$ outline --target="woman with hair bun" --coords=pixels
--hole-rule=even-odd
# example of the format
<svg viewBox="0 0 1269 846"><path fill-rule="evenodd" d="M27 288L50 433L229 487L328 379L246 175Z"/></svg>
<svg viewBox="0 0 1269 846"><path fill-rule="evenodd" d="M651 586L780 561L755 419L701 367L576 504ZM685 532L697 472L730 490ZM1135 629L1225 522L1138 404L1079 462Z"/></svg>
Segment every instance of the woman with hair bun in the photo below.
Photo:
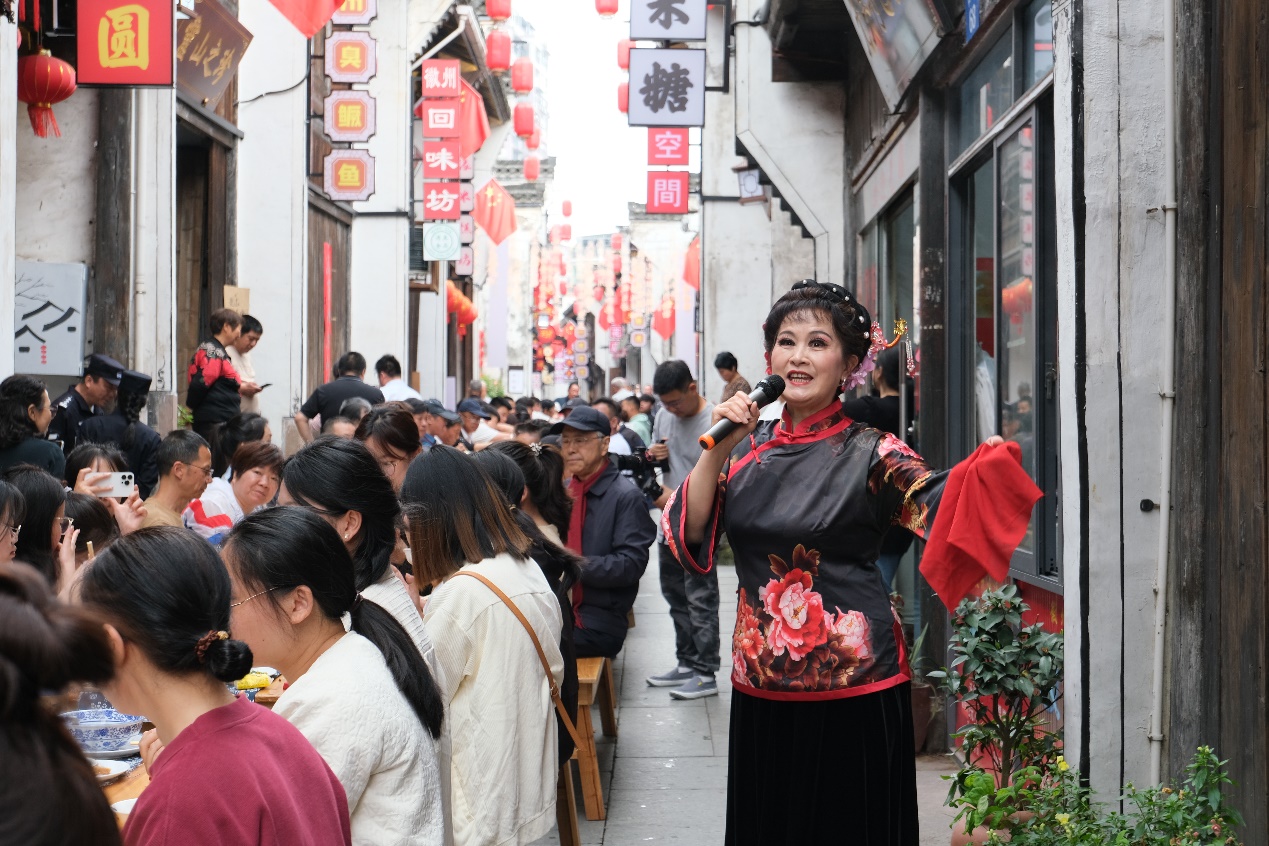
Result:
<svg viewBox="0 0 1269 846"><path fill-rule="evenodd" d="M35 569L20 563L0 562L0 762L0 818L3 822L3 842L33 846L61 846L65 844L119 844L118 825L86 759L60 719L39 702L42 691L59 691L72 681L103 682L111 677L113 669L110 647L100 622L84 609L57 603L46 580Z"/></svg>
<svg viewBox="0 0 1269 846"><path fill-rule="evenodd" d="M362 597L355 587L353 562L336 531L311 509L283 506L248 516L231 531L223 551L238 601L231 618L235 633L247 641L259 661L278 668L290 683L272 710L296 726L321 754L338 777L347 795L354 843L375 846L445 843L441 775L436 748L445 708L428 668L404 629L379 605Z"/></svg>
<svg viewBox="0 0 1269 846"><path fill-rule="evenodd" d="M224 844L347 844L351 843L347 800L338 779L301 733L285 719L229 692L226 685L251 671L252 653L245 643L229 636L232 586L225 567L212 547L185 529L156 528L137 531L108 547L83 573L80 590L82 603L102 616L114 664L114 678L101 687L118 711L144 715L155 724L157 737L141 744L152 782L141 795L122 832L127 846Z"/></svg>

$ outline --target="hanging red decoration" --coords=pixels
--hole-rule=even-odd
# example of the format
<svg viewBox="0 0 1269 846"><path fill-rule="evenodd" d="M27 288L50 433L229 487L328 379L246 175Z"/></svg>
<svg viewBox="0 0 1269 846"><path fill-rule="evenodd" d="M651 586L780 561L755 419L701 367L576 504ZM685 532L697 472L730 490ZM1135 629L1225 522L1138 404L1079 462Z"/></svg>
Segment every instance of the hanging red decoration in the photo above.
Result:
<svg viewBox="0 0 1269 846"><path fill-rule="evenodd" d="M537 181L540 175L540 160L535 156L529 156L524 160L523 173L524 179L531 182Z"/></svg>
<svg viewBox="0 0 1269 846"><path fill-rule="evenodd" d="M503 73L511 67L511 53L512 41L510 35L500 30L493 30L486 36L486 64L490 71L497 73Z"/></svg>
<svg viewBox="0 0 1269 846"><path fill-rule="evenodd" d="M571 224L563 224L560 228L560 237L561 241L566 242L571 241Z"/></svg>
<svg viewBox="0 0 1269 846"><path fill-rule="evenodd" d="M611 249L615 252L621 252L623 247L623 238L621 234L614 234L611 238Z"/></svg>
<svg viewBox="0 0 1269 846"><path fill-rule="evenodd" d="M629 93L629 82L621 82L618 87L618 107L620 112L624 113L628 113Z"/></svg>
<svg viewBox="0 0 1269 846"><path fill-rule="evenodd" d="M525 102L516 103L514 111L514 129L517 135L524 138L530 137L533 133L535 128L535 110L532 104Z"/></svg>
<svg viewBox="0 0 1269 846"><path fill-rule="evenodd" d="M511 17L511 0L486 0L485 8L486 14L490 19L499 22L505 21Z"/></svg>
<svg viewBox="0 0 1269 846"><path fill-rule="evenodd" d="M53 105L69 98L76 91L75 70L70 64L52 56L48 50L42 50L37 54L20 57L17 63L18 90L16 95L20 101L28 104L28 113L34 134L42 138L47 138L51 132L59 138L61 133L52 109Z"/></svg>
<svg viewBox="0 0 1269 846"><path fill-rule="evenodd" d="M566 280L561 280L558 284L558 290L559 296L563 297L567 296L568 292L568 286Z"/></svg>
<svg viewBox="0 0 1269 846"><path fill-rule="evenodd" d="M534 68L532 60L526 57L522 57L515 60L511 69L511 85L514 92L521 94L526 94L532 91L534 87Z"/></svg>
<svg viewBox="0 0 1269 846"><path fill-rule="evenodd" d="M534 131L525 141L525 145L528 150L535 151L540 148L541 138L540 129L535 125Z"/></svg>
<svg viewBox="0 0 1269 846"><path fill-rule="evenodd" d="M604 17L609 17L616 14L618 11L619 4L618 0L596 0L595 4L598 14Z"/></svg>
<svg viewBox="0 0 1269 846"><path fill-rule="evenodd" d="M622 70L628 70L630 61L630 51L634 46L635 42L630 39L623 39L618 42L618 67Z"/></svg>
<svg viewBox="0 0 1269 846"><path fill-rule="evenodd" d="M622 273L623 265L621 257L618 255L613 257L612 262L612 269L614 274L618 275Z"/></svg>
<svg viewBox="0 0 1269 846"><path fill-rule="evenodd" d="M570 200L564 200L562 203L562 213L563 217L567 218L571 216L572 212L572 204Z"/></svg>

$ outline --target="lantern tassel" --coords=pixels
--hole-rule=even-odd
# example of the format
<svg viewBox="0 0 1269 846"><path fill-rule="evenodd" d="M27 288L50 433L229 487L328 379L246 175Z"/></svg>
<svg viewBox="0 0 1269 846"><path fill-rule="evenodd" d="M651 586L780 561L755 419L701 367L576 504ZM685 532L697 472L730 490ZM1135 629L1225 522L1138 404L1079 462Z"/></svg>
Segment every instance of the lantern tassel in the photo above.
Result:
<svg viewBox="0 0 1269 846"><path fill-rule="evenodd" d="M56 137L61 138L60 128L50 105L42 104L29 104L28 113L34 133L39 138L48 138L51 131Z"/></svg>

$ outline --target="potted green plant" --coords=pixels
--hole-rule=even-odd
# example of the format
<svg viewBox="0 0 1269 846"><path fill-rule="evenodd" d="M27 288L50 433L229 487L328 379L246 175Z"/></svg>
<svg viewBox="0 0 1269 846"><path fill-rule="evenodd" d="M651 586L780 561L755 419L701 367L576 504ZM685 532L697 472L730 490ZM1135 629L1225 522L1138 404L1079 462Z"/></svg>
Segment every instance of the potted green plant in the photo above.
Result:
<svg viewBox="0 0 1269 846"><path fill-rule="evenodd" d="M1021 618L1028 609L1012 584L961 602L954 613L950 647L953 658L948 668L927 674L938 679L944 692L956 701L969 719L955 732L965 764L953 777L947 804L957 808L963 843L986 843L990 837L1006 834L1023 820L1028 790L1038 778L1042 767L1057 757L1061 739L1046 727L1045 715L1059 699L1063 668L1063 636L1045 631L1039 624L1024 626Z"/></svg>
<svg viewBox="0 0 1269 846"><path fill-rule="evenodd" d="M929 629L928 623L910 645L910 667L912 672L911 689L911 701L914 735L914 749L919 755L925 746L931 721L941 699L937 688L928 681L928 672L929 660L923 653L923 649Z"/></svg>

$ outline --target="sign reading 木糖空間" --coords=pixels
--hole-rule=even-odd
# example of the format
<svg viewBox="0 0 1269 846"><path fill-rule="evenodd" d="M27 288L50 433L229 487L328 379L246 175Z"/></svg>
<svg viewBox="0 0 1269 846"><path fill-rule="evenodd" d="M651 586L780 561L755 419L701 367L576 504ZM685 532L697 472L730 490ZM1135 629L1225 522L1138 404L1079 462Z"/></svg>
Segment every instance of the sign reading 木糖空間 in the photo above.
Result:
<svg viewBox="0 0 1269 846"><path fill-rule="evenodd" d="M706 51L702 49L681 49L657 48L653 49L634 49L630 51L628 122L629 126L670 127L704 126L706 79Z"/></svg>
<svg viewBox="0 0 1269 846"><path fill-rule="evenodd" d="M339 149L331 152L326 158L324 164L324 190L332 201L365 201L373 195L375 188L375 178L374 159L367 151L354 149Z"/></svg>
<svg viewBox="0 0 1269 846"><path fill-rule="evenodd" d="M216 0L197 0L193 17L178 22L176 52L178 89L209 109L214 108L234 78L237 67L252 39L251 33L226 9Z"/></svg>
<svg viewBox="0 0 1269 846"><path fill-rule="evenodd" d="M336 31L325 42L325 73L333 82L350 83L368 83L377 73L376 43L369 33L361 31Z"/></svg>
<svg viewBox="0 0 1269 846"><path fill-rule="evenodd" d="M367 92L360 90L340 90L331 93L324 101L325 129L327 136L334 142L364 142L374 135L376 128L375 98Z"/></svg>
<svg viewBox="0 0 1269 846"><path fill-rule="evenodd" d="M169 87L174 84L174 3L161 0L79 0L77 11L77 84L86 86Z"/></svg>
<svg viewBox="0 0 1269 846"><path fill-rule="evenodd" d="M680 41L702 41L706 39L706 28L707 0L632 0L630 10L630 39L635 40Z"/></svg>

